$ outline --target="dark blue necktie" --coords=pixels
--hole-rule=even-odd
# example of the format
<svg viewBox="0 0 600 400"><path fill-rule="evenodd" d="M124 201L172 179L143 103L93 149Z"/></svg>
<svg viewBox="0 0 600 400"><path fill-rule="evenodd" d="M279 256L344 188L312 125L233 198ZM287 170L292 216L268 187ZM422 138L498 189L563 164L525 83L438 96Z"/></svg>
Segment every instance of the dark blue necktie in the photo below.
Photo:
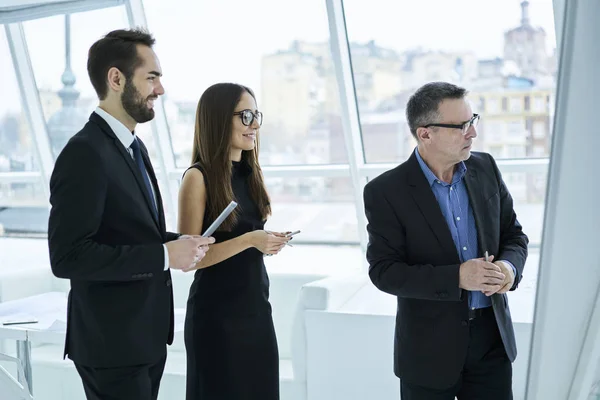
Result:
<svg viewBox="0 0 600 400"><path fill-rule="evenodd" d="M140 149L140 145L136 137L130 146L133 151L133 155L135 162L139 169L147 190L153 206L152 209L155 217L158 221L157 209L155 201L151 187L150 181L148 177Z"/></svg>

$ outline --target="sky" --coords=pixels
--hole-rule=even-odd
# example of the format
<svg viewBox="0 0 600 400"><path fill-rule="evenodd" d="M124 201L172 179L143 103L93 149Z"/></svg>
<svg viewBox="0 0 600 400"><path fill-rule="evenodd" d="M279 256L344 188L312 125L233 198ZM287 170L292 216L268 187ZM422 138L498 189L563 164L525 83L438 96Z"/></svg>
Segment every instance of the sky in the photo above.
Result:
<svg viewBox="0 0 600 400"><path fill-rule="evenodd" d="M205 88L218 81L235 81L255 88L260 103L260 63L264 55L288 48L293 40L320 42L328 40L329 32L325 0L292 1L288 0L222 0L218 2L195 0L143 0L149 30L155 35L157 42L155 49L160 60L164 75L163 82L168 96L174 100L197 101ZM380 46L400 51L418 47L434 50L455 51L471 51L479 58L502 57L504 32L520 24L521 13L520 0L345 0L344 5L349 38L353 43L373 40ZM25 22L24 27L35 77L38 87L58 90L61 86L60 78L65 66L64 17L54 16ZM128 26L125 8L121 6L75 14L71 18L72 67L77 78L76 86L86 97L94 95L86 70L87 51L92 43L110 30ZM0 117L6 112L20 109L19 94L5 32L0 30ZM552 0L532 0L529 5L532 25L542 27L548 35L548 49L555 48L555 39Z"/></svg>

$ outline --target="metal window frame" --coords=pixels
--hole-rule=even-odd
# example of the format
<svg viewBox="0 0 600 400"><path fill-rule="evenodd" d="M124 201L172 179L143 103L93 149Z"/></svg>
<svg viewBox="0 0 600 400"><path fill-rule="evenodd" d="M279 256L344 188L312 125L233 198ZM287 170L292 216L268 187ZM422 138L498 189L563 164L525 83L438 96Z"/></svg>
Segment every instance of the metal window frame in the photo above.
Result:
<svg viewBox="0 0 600 400"><path fill-rule="evenodd" d="M30 130L35 155L37 159L40 170L40 181L47 199L49 199L50 194L49 189L49 182L50 176L54 163L54 159L51 150L49 138L46 123L32 66L28 50L23 24L22 23L6 24L5 29L15 72L17 78L22 104Z"/></svg>
<svg viewBox="0 0 600 400"><path fill-rule="evenodd" d="M28 4L24 1L22 5L15 5L7 7L0 7L0 24L5 24L18 23L31 20L49 17L55 15L59 15L83 12L123 5L125 0L65 0L57 2L49 2L45 4L40 0L38 4Z"/></svg>
<svg viewBox="0 0 600 400"><path fill-rule="evenodd" d="M273 178L305 178L320 177L331 178L335 177L350 178L350 166L347 164L329 164L322 165L266 166L262 167L263 172L266 179ZM534 159L502 159L496 160L502 174L522 172L522 173L541 172L546 172L549 164L549 158L538 158ZM30 171L26 172L0 172L0 184L11 183L18 183L41 182L42 177L40 171ZM365 164L357 171L361 177L371 179L384 172L397 166L397 163L388 163L384 164ZM186 168L177 168L169 170L167 174L169 181L176 182L180 180ZM162 171L158 169L155 171L162 176Z"/></svg>
<svg viewBox="0 0 600 400"><path fill-rule="evenodd" d="M343 0L326 0L330 37L331 54L335 69L342 119L342 127L348 159L351 181L353 186L354 200L355 200L359 239L362 250L366 253L367 237L366 227L367 223L364 212L363 191L366 181L365 177L361 175L360 170L365 166L365 157L357 98L352 65L350 44L348 38L343 4Z"/></svg>
<svg viewBox="0 0 600 400"><path fill-rule="evenodd" d="M280 177L289 178L320 177L351 177L351 168L349 164L327 164L325 165L307 165L279 166L271 165L261 167L266 178ZM500 159L496 160L498 166L502 174L521 172L527 173L536 172L546 172L549 164L549 158L532 158L530 159ZM396 167L402 160L397 163L365 164L356 169L359 177L372 179L382 173ZM170 179L175 180L180 179L185 169L183 168L177 168L169 172Z"/></svg>

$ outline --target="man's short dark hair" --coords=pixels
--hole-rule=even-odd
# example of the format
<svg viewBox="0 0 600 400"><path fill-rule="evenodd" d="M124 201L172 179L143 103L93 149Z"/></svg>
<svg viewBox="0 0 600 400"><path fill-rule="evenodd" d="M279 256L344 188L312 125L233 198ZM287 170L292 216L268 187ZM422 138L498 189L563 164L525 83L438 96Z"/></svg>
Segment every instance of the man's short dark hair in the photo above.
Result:
<svg viewBox="0 0 600 400"><path fill-rule="evenodd" d="M442 82L431 82L419 88L410 98L407 104L406 111L406 117L412 134L417 140L417 128L432 123L439 123L440 116L438 108L441 102L446 99L463 99L466 95L468 90L450 83Z"/></svg>
<svg viewBox="0 0 600 400"><path fill-rule="evenodd" d="M155 40L149 33L142 29L138 28L129 30L115 30L110 32L93 44L89 49L87 67L89 78L100 100L104 100L108 93L107 74L110 68L115 67L119 69L128 81L133 76L135 69L139 67L142 63L137 51L137 45L144 45L150 47L154 46Z"/></svg>

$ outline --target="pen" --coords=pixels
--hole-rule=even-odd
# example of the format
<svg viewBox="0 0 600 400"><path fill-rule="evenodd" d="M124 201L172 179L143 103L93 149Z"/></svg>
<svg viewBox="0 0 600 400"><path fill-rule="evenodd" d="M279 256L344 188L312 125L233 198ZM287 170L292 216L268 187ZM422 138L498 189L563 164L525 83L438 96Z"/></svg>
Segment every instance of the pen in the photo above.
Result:
<svg viewBox="0 0 600 400"><path fill-rule="evenodd" d="M27 320L25 321L6 321L2 322L2 325L6 326L11 325L18 325L31 324L35 324L39 322L36 320Z"/></svg>

